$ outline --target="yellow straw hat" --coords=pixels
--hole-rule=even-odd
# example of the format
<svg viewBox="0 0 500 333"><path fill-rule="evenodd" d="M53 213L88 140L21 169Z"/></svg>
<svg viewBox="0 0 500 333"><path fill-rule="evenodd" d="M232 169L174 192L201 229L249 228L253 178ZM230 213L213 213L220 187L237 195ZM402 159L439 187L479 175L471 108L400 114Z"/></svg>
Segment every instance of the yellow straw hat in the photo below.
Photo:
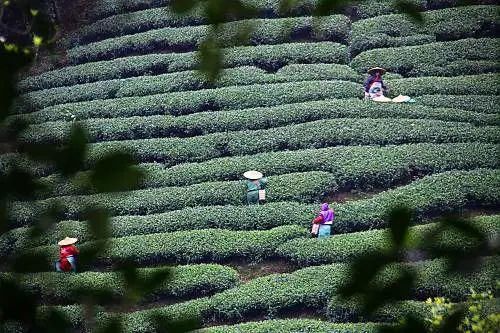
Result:
<svg viewBox="0 0 500 333"><path fill-rule="evenodd" d="M261 172L253 170L249 171L248 171L243 174L244 177L251 180L257 180L262 178L263 176L263 174Z"/></svg>
<svg viewBox="0 0 500 333"><path fill-rule="evenodd" d="M64 246L71 245L77 242L78 240L77 238L73 238L67 237L62 240L58 242L59 247L60 246Z"/></svg>
<svg viewBox="0 0 500 333"><path fill-rule="evenodd" d="M380 74L385 74L386 70L384 68L378 67L372 67L374 68L370 68L367 72L369 74L371 74L376 71L380 71L382 73Z"/></svg>

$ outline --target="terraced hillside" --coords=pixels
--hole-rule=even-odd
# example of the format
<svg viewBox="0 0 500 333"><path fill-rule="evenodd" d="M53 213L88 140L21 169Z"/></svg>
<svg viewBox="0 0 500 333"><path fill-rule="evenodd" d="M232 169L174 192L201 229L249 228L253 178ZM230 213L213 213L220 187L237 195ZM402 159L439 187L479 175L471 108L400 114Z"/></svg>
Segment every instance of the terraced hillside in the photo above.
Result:
<svg viewBox="0 0 500 333"><path fill-rule="evenodd" d="M387 245L384 215L394 204L406 204L417 212L410 235L413 240L421 237L436 217L454 210L474 217L473 222L493 237L498 236L500 225L500 139L498 55L499 6L492 1L474 1L466 6L458 6L459 1L415 0L427 24L420 26L394 11L390 1L365 1L343 14L327 16L317 26L311 15L311 0L300 2L287 18L279 13L279 0L247 0L258 8L259 18L250 20L257 25L246 45L224 48L224 74L215 84L206 82L197 70L196 48L207 33L207 23L199 10L181 18L165 8L169 0L146 1L142 0L103 0L86 14L88 23L61 41L67 48L67 66L22 79L16 117L30 121L23 140L59 142L67 138L73 120L86 126L91 139L88 165L116 148L132 151L149 175L137 190L116 195L102 194L64 182L50 167L37 167L36 172L54 191L32 202L15 202L9 215L15 229L0 238L0 252L16 251L23 242L38 211L57 200L64 202L63 217L49 236L39 239L40 250L57 256L55 242L66 235L78 237L83 248L95 245L80 209L86 204L98 203L112 213L112 246L81 274L27 273L24 284L40 291L45 304L62 305L77 326L82 324L82 311L70 293L81 286L112 287L117 296L124 292L109 268L128 257L138 264L144 274L153 274L156 267L174 265L174 279L124 315L128 332L149 332L153 330L145 315L155 312L179 318L194 314L201 318L208 332L375 332L377 323L395 317L402 309L391 309L369 320L376 323L356 323L355 306L336 301L338 286L349 278L348 263L360 255ZM404 307L425 312L424 298L443 295L459 302L473 287L478 290L494 289L498 275L498 256L485 258L482 271L468 276L444 277L444 263L437 257L413 263L418 273L417 287ZM362 100L364 72L373 65L388 68L386 81L394 95L411 95L417 103L384 105ZM246 206L243 171L257 169L269 177L268 202L261 206ZM332 238L309 239L308 227L320 202L332 201L336 214ZM238 22L228 22L222 42L229 46L234 36L230 31ZM60 287L57 293L43 281L50 276ZM445 241L460 242L465 250L469 243L451 237ZM10 158L4 154L1 164Z"/></svg>

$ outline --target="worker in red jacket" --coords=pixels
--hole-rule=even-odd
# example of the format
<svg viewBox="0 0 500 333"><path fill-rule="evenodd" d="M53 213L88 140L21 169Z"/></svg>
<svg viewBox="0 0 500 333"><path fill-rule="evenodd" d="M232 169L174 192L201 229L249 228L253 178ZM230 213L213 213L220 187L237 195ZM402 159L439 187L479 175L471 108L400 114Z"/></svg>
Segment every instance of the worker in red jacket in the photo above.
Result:
<svg viewBox="0 0 500 333"><path fill-rule="evenodd" d="M79 239L67 237L57 243L60 247L59 252L59 260L55 264L57 272L76 272L76 258L79 253L78 248L74 245Z"/></svg>

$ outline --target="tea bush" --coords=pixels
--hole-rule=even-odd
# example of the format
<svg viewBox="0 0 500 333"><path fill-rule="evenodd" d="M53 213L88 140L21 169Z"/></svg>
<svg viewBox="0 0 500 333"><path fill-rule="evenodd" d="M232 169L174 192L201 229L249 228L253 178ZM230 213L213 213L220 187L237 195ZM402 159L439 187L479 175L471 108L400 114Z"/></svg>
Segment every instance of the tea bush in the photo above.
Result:
<svg viewBox="0 0 500 333"><path fill-rule="evenodd" d="M418 97L419 103L437 108L444 107L448 107L477 112L497 114L500 113L500 109L496 106L500 103L500 96L482 95L423 95Z"/></svg>
<svg viewBox="0 0 500 333"><path fill-rule="evenodd" d="M329 263L350 261L361 256L366 254L370 251L381 251L388 250L392 243L390 236L389 230L373 230L355 233L345 234L339 234L329 238L323 239L298 239L290 241L282 245L277 250L277 254L302 266L317 265ZM439 241L442 242L433 246L459 244L464 252L473 247L479 245L474 240L459 233L450 231ZM476 218L473 223L490 237L494 237L500 227L500 215ZM421 244L423 237L436 227L436 224L433 223L409 228L408 240L409 244Z"/></svg>
<svg viewBox="0 0 500 333"><path fill-rule="evenodd" d="M142 215L180 209L187 207L210 205L240 205L246 203L246 187L244 181L230 181L228 182L216 182L196 184L186 187L166 187L154 189L137 190L123 193L107 193L82 196L67 196L32 202L20 202L12 204L11 217L18 223L25 224L32 222L39 210L48 207L56 201L62 203L60 214L65 219L80 218L86 207L91 207L97 204L101 207L106 209L113 215ZM337 185L331 174L325 172L314 171L305 173L295 173L269 177L269 182L267 198L268 202L287 201L302 201L309 202L319 198L327 192L332 192L336 189Z"/></svg>
<svg viewBox="0 0 500 333"><path fill-rule="evenodd" d="M109 239L108 243L109 247L95 258L95 262L102 264L118 263L127 260L142 264L179 263L212 262L223 262L232 259L246 259L252 261L257 261L273 255L277 247L284 242L291 239L308 235L308 230L302 227L294 225L288 225L262 231L234 231L219 229L205 229L132 236ZM35 250L56 257L58 249L54 247L44 247ZM91 248L95 245L91 242L80 244L81 249Z"/></svg>
<svg viewBox="0 0 500 333"><path fill-rule="evenodd" d="M167 138L103 142L90 145L89 164L93 164L99 157L117 149L132 151L139 162L163 162L167 166L188 162L199 162L218 157L242 155L284 150L295 150L307 148L319 148L342 145L382 144L382 145L426 142L430 143L475 142L495 143L500 142L500 134L495 126L476 127L467 123L445 122L436 120L416 119L378 119L364 118L360 119L346 118L320 120L299 124L260 130L252 130L211 134L188 138ZM323 131L319 129L329 129L329 131Z"/></svg>
<svg viewBox="0 0 500 333"><path fill-rule="evenodd" d="M372 316L364 316L361 314L360 303L356 301L351 301L341 300L337 298L333 298L328 304L327 311L327 316L330 321L339 322L362 321L366 320L381 321L387 322L396 320L410 314L424 320L431 316L432 304L421 301L402 301L391 304L387 304L380 309ZM484 313L485 312L498 312L498 299L494 299L491 301L486 301L482 303Z"/></svg>
<svg viewBox="0 0 500 333"><path fill-rule="evenodd" d="M254 66L246 66L226 69L219 80L214 83L209 83L198 71L187 71L150 76L142 76L123 79L115 79L71 86L40 90L21 95L14 110L18 112L29 112L54 105L101 99L108 99L125 97L142 96L180 91L204 89L229 86L287 82L322 80L338 80L361 81L361 76L346 65L330 64L291 64L281 68L275 73L269 73L264 70Z"/></svg>
<svg viewBox="0 0 500 333"><path fill-rule="evenodd" d="M348 189L381 188L388 188L398 183L411 181L412 177L451 170L463 170L479 168L497 168L500 163L495 157L499 154L498 146L494 144L473 143L432 144L414 144L382 147L372 146L346 146L304 150L263 153L255 155L220 158L198 163L186 163L167 168L158 163L141 164L141 168L147 172L147 178L140 184L140 188L151 188L165 186L185 186L208 181L238 180L247 169L258 169L268 176L300 171L324 171L332 173L336 179L340 188ZM43 179L43 184L53 188L52 196L90 193L74 184L62 181L56 174ZM76 179L84 179L89 176L88 172L82 172Z"/></svg>
<svg viewBox="0 0 500 333"><path fill-rule="evenodd" d="M390 80L388 82L393 94L403 94L413 96L435 94L433 95L466 95L471 92L471 87L473 87L474 94L481 95L500 95L500 88L496 83L499 77L498 74L483 74L481 75L466 75L458 77L439 77L435 76ZM497 97L489 97L494 99ZM458 96L457 99L461 98Z"/></svg>
<svg viewBox="0 0 500 333"><path fill-rule="evenodd" d="M267 84L256 84L244 86L232 86L213 89L207 89L192 91L185 91L137 97L128 97L55 105L33 113L23 114L21 118L33 123L60 120L78 120L92 118L107 118L169 114L177 116L199 112L232 109L238 109L263 106L273 106L282 104L329 98L350 98L362 96L362 89L360 84L346 81L316 81L291 82Z"/></svg>
<svg viewBox="0 0 500 333"><path fill-rule="evenodd" d="M204 319L209 318L223 320L233 319L254 314L274 313L278 311L295 307L320 309L325 307L328 300L348 278L349 272L347 266L340 264L307 268L288 274L276 274L255 279L239 287L224 291L211 297L203 298L167 307L135 312L126 316L127 329L136 332L151 332L151 327L144 316L152 311L177 318L182 318L188 315L196 315ZM495 262L496 257L491 257L484 260L481 272L475 272L467 276L454 275L450 277L445 275L446 266L442 260L424 261L414 265L417 271L417 283L413 294L420 299L424 296L437 294L455 297L465 294L471 286L482 290L495 287L494 271L499 267ZM389 281L393 278L391 270L381 276L380 281Z"/></svg>
<svg viewBox="0 0 500 333"><path fill-rule="evenodd" d="M61 303L78 302L78 291L83 288L89 288L101 290L108 290L112 293L112 297L123 297L126 289L120 272L92 272L88 271L75 274L62 274L55 272L31 273L18 276L23 286L29 290L36 292L44 303ZM239 277L237 271L229 267L213 264L201 264L170 267L171 279L164 283L152 292L148 299L154 299L161 296L184 298L210 294L234 287L239 283ZM156 272L168 267L156 267L158 268L143 268L138 270L139 275L147 278Z"/></svg>
<svg viewBox="0 0 500 333"><path fill-rule="evenodd" d="M189 13L182 15L177 14L172 11L170 7L160 7L154 6L151 8L123 13L116 12L118 15L113 15L97 21L83 27L76 32L70 35L65 42L66 45L73 46L77 44L85 44L106 38L115 37L122 35L136 33L158 28L169 27L196 26L194 25L208 24L203 12L203 5L198 5ZM283 13L280 9L280 1L276 0L271 1L267 0L247 0L242 3L253 7L256 17L265 18L273 18L293 16L300 16L311 15L313 6L317 5L318 0L303 0L292 3L289 12Z"/></svg>
<svg viewBox="0 0 500 333"><path fill-rule="evenodd" d="M359 21L353 23L350 47L351 55L356 55L364 51L375 48L382 48L398 46L423 44L435 41L443 41L474 37L495 37L498 29L498 6L490 6L480 5L441 9L423 12L424 24L415 23L409 18L403 14L386 15Z"/></svg>
<svg viewBox="0 0 500 333"><path fill-rule="evenodd" d="M365 51L376 49L391 48L395 47L410 46L433 43L437 41L435 36L422 34L418 34L407 36L390 36L384 33L374 32L368 36L362 35L354 39L349 46L349 53L351 57L354 57Z"/></svg>
<svg viewBox="0 0 500 333"><path fill-rule="evenodd" d="M377 327L380 325L369 323L351 323L347 324L331 323L319 320L305 319L282 319L280 320L269 320L243 323L234 325L216 326L211 327L197 331L197 332L212 333L239 333L243 332L264 333L300 332L305 333L334 333L374 333L378 331Z"/></svg>
<svg viewBox="0 0 500 333"><path fill-rule="evenodd" d="M474 65L478 71L470 74L479 74L490 71L492 67L492 62L483 63L477 61L487 60L496 61L497 57L497 51L500 45L498 39L484 38L478 39L465 39L456 41L432 43L423 45L413 46L407 46L395 48L375 49L363 52L354 58L351 62L351 66L360 72L365 72L371 67L380 66L392 72L396 72L406 76L456 76L465 74L463 65ZM460 61L458 65L453 63ZM475 92L477 95L482 93Z"/></svg>
<svg viewBox="0 0 500 333"><path fill-rule="evenodd" d="M66 67L22 79L18 85L18 89L22 92L101 81L139 76L169 73L197 69L198 63L195 52L185 53L161 53L127 57L114 60L95 62ZM347 47L338 43L326 42L316 43L292 43L272 45L242 46L224 49L223 67L256 66L268 70L275 71L286 65L296 63L336 63L343 64L347 63Z"/></svg>
<svg viewBox="0 0 500 333"><path fill-rule="evenodd" d="M248 41L243 42L248 45L275 44L290 42L306 38L316 41L333 41L346 44L350 26L350 20L344 15L332 15L321 18L320 24L311 17L295 17L272 19L255 19L243 20L221 24L222 34L218 34L218 42L221 47L229 47L234 45L235 40L238 40L238 29L252 23L253 28ZM120 37L112 38L82 46L78 46L67 50L68 61L73 64L124 57L133 54L144 54L157 51L168 52L187 52L196 50L200 43L207 35L209 26L195 26L191 27L172 28L168 27Z"/></svg>
<svg viewBox="0 0 500 333"><path fill-rule="evenodd" d="M125 13L132 12L149 8L153 8L158 7L165 6L169 4L170 0L129 0L125 1L107 0L103 0L96 3L96 5L90 8L86 15L90 19L96 19L121 13Z"/></svg>
<svg viewBox="0 0 500 333"><path fill-rule="evenodd" d="M264 129L330 118L391 118L434 119L448 121L468 122L477 125L498 125L500 120L496 114L484 114L458 109L431 107L413 104L408 105L371 103L356 99L348 99L338 100L328 99L275 106L210 112L203 112L177 117L164 115L148 116L144 117L134 116L125 118L97 119L88 119L78 122L86 127L89 137L89 142L95 142L117 140L142 139L160 137L189 137L227 131L250 130ZM24 131L21 137L24 142L64 142L71 132L72 123L64 121L56 121L32 125Z"/></svg>
<svg viewBox="0 0 500 333"><path fill-rule="evenodd" d="M469 207L493 207L500 202L500 196L495 189L498 184L498 171L480 169L471 171L451 171L425 177L410 184L375 195L371 198L340 204L333 204L336 214L336 221L333 227L334 234L347 233L385 227L386 211L399 203L409 204L410 208L415 209L414 223L421 223L425 218ZM318 205L290 202L271 202L261 206L222 206L190 207L179 210L156 214L137 216L117 216L110 219L112 237L118 237L196 229L217 228L236 230L258 230L269 229L277 226L294 224L309 228L312 219L318 210ZM38 244L43 245L54 243L69 233L76 236L82 241L91 240L92 236L85 223L74 221L65 221L56 224L52 233L41 238ZM5 234L0 238L0 253L6 253L14 250L23 245L30 230L26 228L19 228ZM490 182L490 186L483 182Z"/></svg>
<svg viewBox="0 0 500 333"><path fill-rule="evenodd" d="M408 315L412 315L420 319L425 319L430 313L430 306L424 302L420 301L401 301L386 305L382 307L370 316L366 316L362 315L359 302L352 300L341 300L335 297L327 303L327 316L329 320L337 322L352 322L370 320L381 322L389 322L397 320Z"/></svg>
<svg viewBox="0 0 500 333"><path fill-rule="evenodd" d="M398 189L387 191L367 200L348 202L337 209L337 219L332 228L334 233L341 233L387 227L385 212L396 206L403 205L416 212L417 216L423 212L437 216L455 211L461 207L472 206L476 205L494 207L498 204L499 198L495 191L500 185L499 170L478 169L470 171L451 171L429 176Z"/></svg>

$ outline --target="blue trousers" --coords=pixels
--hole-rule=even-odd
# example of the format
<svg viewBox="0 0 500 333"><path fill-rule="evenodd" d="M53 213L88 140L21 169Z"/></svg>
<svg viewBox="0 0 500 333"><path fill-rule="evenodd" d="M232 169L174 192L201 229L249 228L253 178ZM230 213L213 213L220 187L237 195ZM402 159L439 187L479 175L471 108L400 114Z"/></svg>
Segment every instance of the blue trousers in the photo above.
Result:
<svg viewBox="0 0 500 333"><path fill-rule="evenodd" d="M318 238L320 238L329 237L331 234L331 225L322 224L321 223L319 227Z"/></svg>

